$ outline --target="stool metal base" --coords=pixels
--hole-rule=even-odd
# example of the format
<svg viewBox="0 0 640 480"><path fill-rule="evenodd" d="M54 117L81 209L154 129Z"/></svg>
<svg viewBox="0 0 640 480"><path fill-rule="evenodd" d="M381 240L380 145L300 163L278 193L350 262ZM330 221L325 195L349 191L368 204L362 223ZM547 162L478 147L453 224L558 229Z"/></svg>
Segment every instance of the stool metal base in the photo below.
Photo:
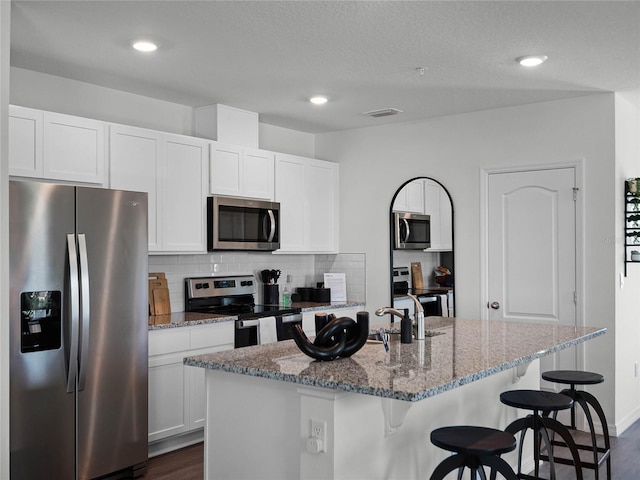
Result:
<svg viewBox="0 0 640 480"><path fill-rule="evenodd" d="M555 480L556 476L555 471L555 462L559 463L552 453L544 458L541 454L541 439L544 441L547 451L552 452L552 443L548 435L548 431L558 434L564 441L572 456L572 462L571 464L575 466L576 480L583 480L580 457L577 447L569 431L564 425L553 418L539 416L534 414L523 418L517 419L508 426L504 431L514 434L520 432L520 438L518 456L518 466L517 475L519 479L539 479L539 461L544 460L548 461L550 465L550 479ZM534 474L533 476L522 473L521 465L525 434L528 429L532 430L534 434Z"/></svg>
<svg viewBox="0 0 640 480"><path fill-rule="evenodd" d="M491 467L491 479L494 480L498 472L507 480L518 480L519 477L515 474L507 462L500 457L491 455L479 457L462 454L456 454L442 461L436 468L430 478L430 480L442 480L451 472L458 469L458 480L462 480L464 468L470 468L470 480L476 480L479 476L482 480L486 480L486 475L484 471L483 466Z"/></svg>
<svg viewBox="0 0 640 480"><path fill-rule="evenodd" d="M555 419L557 411L572 408L574 401L569 397L558 393L535 390L511 390L500 394L501 403L517 408L531 410L533 413L523 418L517 419L508 426L505 431L514 435L520 431L517 477L521 479L539 479L539 463L541 459L541 441L543 441L548 453L547 460L550 465L550 480L555 480L556 476L552 442L549 437L549 431L560 436L571 453L576 472L576 480L583 480L579 453L574 440L569 431L564 425ZM525 435L528 429L533 430L534 476L522 473L522 457ZM554 415L554 419L549 417L552 411Z"/></svg>
<svg viewBox="0 0 640 480"><path fill-rule="evenodd" d="M611 444L609 436L609 426L599 401L591 394L582 390L576 390L575 385L591 385L603 382L604 378L599 374L588 372L558 370L543 373L542 378L552 382L570 384L570 388L564 389L561 393L573 399L574 404L571 410L571 430L576 430L575 404L580 405L587 421L591 438L591 445L576 443L576 449L585 451L592 452L592 461L581 460L582 467L594 470L595 480L600 480L600 466L606 462L607 467L607 480L611 480ZM604 447L598 445L593 419L589 405L599 418L602 427L604 442ZM573 465L573 460L556 456L555 461L564 465ZM551 438L551 443L555 446L566 447L565 442ZM547 460L547 455L541 455L541 460ZM553 416L555 419L558 412L554 412Z"/></svg>

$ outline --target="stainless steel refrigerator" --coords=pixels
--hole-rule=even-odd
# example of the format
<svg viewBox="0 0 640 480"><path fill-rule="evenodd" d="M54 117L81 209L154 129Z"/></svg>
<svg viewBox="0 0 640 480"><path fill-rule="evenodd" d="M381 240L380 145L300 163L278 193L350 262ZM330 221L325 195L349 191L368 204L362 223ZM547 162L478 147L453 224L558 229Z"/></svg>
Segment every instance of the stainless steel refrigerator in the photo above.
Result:
<svg viewBox="0 0 640 480"><path fill-rule="evenodd" d="M28 182L11 181L10 186L10 466L11 480L95 478L142 464L147 460L147 438L148 318L147 195L142 193Z"/></svg>

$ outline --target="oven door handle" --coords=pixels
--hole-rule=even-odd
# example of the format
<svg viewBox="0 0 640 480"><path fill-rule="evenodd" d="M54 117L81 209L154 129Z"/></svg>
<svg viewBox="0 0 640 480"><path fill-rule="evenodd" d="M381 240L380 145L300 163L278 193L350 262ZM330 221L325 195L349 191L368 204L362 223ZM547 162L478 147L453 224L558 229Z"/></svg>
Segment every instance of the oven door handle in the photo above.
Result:
<svg viewBox="0 0 640 480"><path fill-rule="evenodd" d="M289 315L285 315L281 316L281 319L282 323L290 323L301 322L302 320L302 315L300 314L291 314Z"/></svg>
<svg viewBox="0 0 640 480"><path fill-rule="evenodd" d="M240 320L236 321L236 328L240 329L256 327L259 327L259 321L260 320L257 319L253 320Z"/></svg>
<svg viewBox="0 0 640 480"><path fill-rule="evenodd" d="M419 296L417 297L421 304L422 303L426 303L435 302L438 300L438 296Z"/></svg>

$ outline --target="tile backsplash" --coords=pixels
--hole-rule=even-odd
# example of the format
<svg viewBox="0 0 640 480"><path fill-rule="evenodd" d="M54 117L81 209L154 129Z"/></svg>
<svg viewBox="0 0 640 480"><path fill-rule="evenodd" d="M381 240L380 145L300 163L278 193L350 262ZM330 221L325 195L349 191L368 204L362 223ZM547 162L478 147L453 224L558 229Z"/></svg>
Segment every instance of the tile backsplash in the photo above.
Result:
<svg viewBox="0 0 640 480"><path fill-rule="evenodd" d="M264 269L279 269L282 273L279 282L281 290L287 280L287 275L291 275L291 285L293 290L298 287L315 286L317 282L322 282L324 273L345 273L347 282L347 298L351 301L365 301L365 254L297 255L276 254L255 252L220 252L216 253L192 255L149 255L149 272L165 272L168 282L172 312L184 311L184 278L198 276L217 276L237 274L244 274L254 275L256 280L256 302L262 302L262 290L259 272Z"/></svg>

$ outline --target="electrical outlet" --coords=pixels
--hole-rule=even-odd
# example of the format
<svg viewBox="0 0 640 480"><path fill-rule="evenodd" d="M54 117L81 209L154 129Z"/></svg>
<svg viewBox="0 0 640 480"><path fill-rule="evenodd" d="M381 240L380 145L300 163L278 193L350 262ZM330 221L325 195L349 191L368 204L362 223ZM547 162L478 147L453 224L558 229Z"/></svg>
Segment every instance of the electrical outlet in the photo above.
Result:
<svg viewBox="0 0 640 480"><path fill-rule="evenodd" d="M326 452L326 438L327 422L323 420L311 419L311 423L310 436L311 439L317 439L320 447L318 451Z"/></svg>

